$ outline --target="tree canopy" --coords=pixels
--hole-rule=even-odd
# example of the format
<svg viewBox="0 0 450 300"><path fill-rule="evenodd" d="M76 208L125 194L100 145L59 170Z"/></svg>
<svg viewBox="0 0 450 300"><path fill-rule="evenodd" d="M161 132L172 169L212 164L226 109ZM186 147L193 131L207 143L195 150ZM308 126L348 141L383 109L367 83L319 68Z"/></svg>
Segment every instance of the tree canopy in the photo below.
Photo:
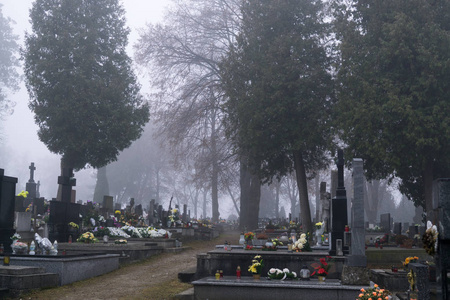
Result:
<svg viewBox="0 0 450 300"><path fill-rule="evenodd" d="M18 88L18 84L19 76L16 68L20 65L17 56L19 49L17 42L18 36L14 35L12 29L11 24L14 22L9 18L3 17L2 4L0 4L0 118L8 114L12 113L12 108L14 107L14 103L8 100L7 95L7 91L16 91Z"/></svg>
<svg viewBox="0 0 450 300"><path fill-rule="evenodd" d="M341 6L337 11L336 33L340 43L341 58L338 73L338 99L336 121L341 130L341 137L347 145L348 157L362 157L369 178L384 178L388 176L396 176L401 179L400 190L418 205L423 205L427 211L431 211L431 198L432 180L450 170L450 158L447 152L450 145L450 90L447 86L450 79L450 27L448 20L450 13L450 3L446 1L403 0L377 2L369 1L352 1L350 7Z"/></svg>
<svg viewBox="0 0 450 300"><path fill-rule="evenodd" d="M45 143L50 151L62 155L62 164L69 168L79 169L84 168L87 164L97 168L115 160L118 154L140 136L144 126L149 118L148 106L139 94L140 87L131 68L131 61L125 51L129 29L125 27L124 11L118 0L37 0L33 4L30 14L32 33L26 33L24 55L26 84L30 98L29 107L35 114L35 120L39 127L38 137Z"/></svg>
<svg viewBox="0 0 450 300"><path fill-rule="evenodd" d="M237 43L222 64L224 87L229 99L226 104L229 133L240 153L249 159L249 164L262 180L269 181L274 177L281 177L295 170L300 194L301 218L306 230L312 231L306 180L308 172L320 169L328 163L326 155L331 146L330 115L330 97L332 93L332 82L330 72L331 61L327 54L323 39L328 32L327 26L322 20L322 7L320 1L279 0L242 1L242 25Z"/></svg>

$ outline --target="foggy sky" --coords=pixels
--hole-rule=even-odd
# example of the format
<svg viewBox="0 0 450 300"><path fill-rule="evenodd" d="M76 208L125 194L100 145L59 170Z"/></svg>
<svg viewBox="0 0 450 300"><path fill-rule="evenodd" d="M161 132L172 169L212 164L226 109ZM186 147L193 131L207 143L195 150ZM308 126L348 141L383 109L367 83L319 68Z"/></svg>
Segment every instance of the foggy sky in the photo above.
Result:
<svg viewBox="0 0 450 300"><path fill-rule="evenodd" d="M1 130L0 151L6 159L0 162L0 168L5 169L5 175L19 178L16 188L16 194L25 189L25 185L29 178L30 172L28 168L31 162L35 163L36 169L34 177L35 181L40 181L40 196L49 199L56 197L57 185L57 178L60 173L60 156L50 152L37 136L38 127L34 122L34 114L29 110L28 105L29 98L23 80L20 85L20 91L7 97L16 103L13 115L6 117L4 121L0 121ZM144 27L148 23L161 22L164 9L171 0L120 0L126 10L127 26L132 30L129 36L128 55L133 58L132 45L137 42L138 34L137 30ZM29 10L32 6L33 0L0 0L4 17L13 19L17 24L11 24L15 34L19 36L19 44L23 46L24 31L31 32L31 26L29 22ZM92 200L96 180L94 169L87 169L74 173L78 183L75 188L77 195L76 200ZM143 88L141 92L145 94L146 79L136 72L139 81ZM22 69L18 70L22 75Z"/></svg>

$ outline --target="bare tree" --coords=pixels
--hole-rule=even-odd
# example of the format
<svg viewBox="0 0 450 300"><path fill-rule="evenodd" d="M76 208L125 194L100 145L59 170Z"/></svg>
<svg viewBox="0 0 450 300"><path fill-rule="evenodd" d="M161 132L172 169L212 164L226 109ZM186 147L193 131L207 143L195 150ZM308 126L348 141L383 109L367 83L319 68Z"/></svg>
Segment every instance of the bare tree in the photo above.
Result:
<svg viewBox="0 0 450 300"><path fill-rule="evenodd" d="M212 205L212 217L215 222L219 219L218 198L221 170L225 167L224 158L230 158L221 123L222 117L221 104L225 99L218 84L220 80L218 69L218 64L234 40L239 17L238 12L238 0L174 0L171 9L166 16L164 24L150 25L141 33L140 40L135 46L137 62L146 67L151 79L151 84L155 90L152 96L157 120L160 125L160 134L165 136L169 145L178 158L192 157L196 164L196 168L205 170L203 178L197 179L210 182Z"/></svg>

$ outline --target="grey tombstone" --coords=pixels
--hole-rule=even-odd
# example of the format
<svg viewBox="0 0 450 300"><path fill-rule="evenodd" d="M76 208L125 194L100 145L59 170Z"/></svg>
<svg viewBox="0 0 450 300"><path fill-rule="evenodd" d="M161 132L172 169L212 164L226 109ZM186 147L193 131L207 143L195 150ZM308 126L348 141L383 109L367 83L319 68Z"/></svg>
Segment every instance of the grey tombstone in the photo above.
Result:
<svg viewBox="0 0 450 300"><path fill-rule="evenodd" d="M365 238L364 217L365 213L364 208L364 184L363 163L363 159L355 158L352 163L353 169L354 196L352 202L352 215L351 238L350 254L348 258L348 265L356 267L367 267L367 259L365 255Z"/></svg>
<svg viewBox="0 0 450 300"><path fill-rule="evenodd" d="M185 204L184 203L183 208L182 221L185 222L187 222L187 205Z"/></svg>
<svg viewBox="0 0 450 300"><path fill-rule="evenodd" d="M20 196L15 196L15 206L14 210L17 212L25 212L25 206L24 197Z"/></svg>
<svg viewBox="0 0 450 300"><path fill-rule="evenodd" d="M41 215L43 215L45 212L45 200L42 196L41 198L38 198L34 199L34 205L36 212L36 214Z"/></svg>
<svg viewBox="0 0 450 300"><path fill-rule="evenodd" d="M380 226L384 232L385 233L390 233L391 229L391 218L390 213L380 214Z"/></svg>
<svg viewBox="0 0 450 300"><path fill-rule="evenodd" d="M413 225L414 226L409 226L408 232L408 236L410 239L414 239L414 237L416 233L416 229L417 227Z"/></svg>
<svg viewBox="0 0 450 300"><path fill-rule="evenodd" d="M115 203L114 207L115 211L118 210L120 211L121 209L121 204L119 203Z"/></svg>
<svg viewBox="0 0 450 300"><path fill-rule="evenodd" d="M156 211L155 206L155 199L151 199L150 204L148 218L149 225L153 225L155 222L155 215Z"/></svg>
<svg viewBox="0 0 450 300"><path fill-rule="evenodd" d="M34 163L33 161L29 167L30 171L30 177L27 183L26 184L26 190L28 193L28 198L32 200L36 198L37 196L37 185L34 180L34 172L36 169L34 165Z"/></svg>
<svg viewBox="0 0 450 300"><path fill-rule="evenodd" d="M439 233L438 238L438 249L435 258L437 273L437 279L438 285L442 294L440 299L450 299L450 293L448 283L450 279L448 275L450 272L450 179L446 178L447 179L438 179L434 182L433 189L433 215L437 220L436 225Z"/></svg>
<svg viewBox="0 0 450 300"><path fill-rule="evenodd" d="M406 232L409 228L410 224L409 226L409 222L406 222L402 224L402 227L403 233L407 233Z"/></svg>
<svg viewBox="0 0 450 300"><path fill-rule="evenodd" d="M338 171L336 170L332 170L331 173L331 182L330 186L331 198L332 199L336 196L336 192L338 185Z"/></svg>
<svg viewBox="0 0 450 300"><path fill-rule="evenodd" d="M344 163L343 150L338 148L338 157L337 161L338 173L338 185L336 191L336 196L332 199L331 204L331 228L330 251L330 255L333 256L337 254L337 246L338 240L344 241L344 236L345 226L348 225L347 208L347 201L346 192L344 184L344 171L343 173ZM348 254L348 248L343 247L343 254Z"/></svg>
<svg viewBox="0 0 450 300"><path fill-rule="evenodd" d="M135 206L135 214L139 216L142 216L143 212L142 206L143 205L139 204Z"/></svg>
<svg viewBox="0 0 450 300"><path fill-rule="evenodd" d="M31 223L32 213L30 212L16 212L15 215L15 227L17 232L30 232L31 228Z"/></svg>
<svg viewBox="0 0 450 300"><path fill-rule="evenodd" d="M76 180L74 177L72 168L63 168L63 175L58 177L58 184L62 185L61 192L61 200L62 202L71 203L75 198L72 192L72 186L76 186Z"/></svg>
<svg viewBox="0 0 450 300"><path fill-rule="evenodd" d="M113 197L111 196L106 196L106 194L103 198L103 208L108 212L112 212L114 209Z"/></svg>
<svg viewBox="0 0 450 300"><path fill-rule="evenodd" d="M429 300L431 299L430 295L430 291L429 274L428 266L420 263L412 263L408 264L408 269L412 270L415 276L415 281L416 285L415 288L417 291L417 300ZM448 298L443 298L446 299Z"/></svg>
<svg viewBox="0 0 450 300"><path fill-rule="evenodd" d="M402 224L398 222L395 222L394 225L393 233L397 235L401 235L402 233Z"/></svg>
<svg viewBox="0 0 450 300"><path fill-rule="evenodd" d="M10 237L14 234L14 214L15 200L16 186L18 179L13 177L5 176L4 174L4 170L0 168L0 244L3 244L5 253L9 253L12 252L11 246L11 241Z"/></svg>

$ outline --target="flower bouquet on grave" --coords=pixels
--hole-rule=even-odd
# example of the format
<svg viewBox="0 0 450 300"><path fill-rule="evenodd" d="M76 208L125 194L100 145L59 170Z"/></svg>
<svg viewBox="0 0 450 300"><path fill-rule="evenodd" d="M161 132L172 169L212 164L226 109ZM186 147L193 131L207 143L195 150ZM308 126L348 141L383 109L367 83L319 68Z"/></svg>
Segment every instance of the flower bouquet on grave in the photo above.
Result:
<svg viewBox="0 0 450 300"><path fill-rule="evenodd" d="M123 239L118 239L120 240L115 240L115 244L127 244L127 240Z"/></svg>
<svg viewBox="0 0 450 300"><path fill-rule="evenodd" d="M412 257L412 256L408 257L402 262L404 268L407 269L409 264L410 263L414 263L418 262L418 259L420 259L416 256Z"/></svg>
<svg viewBox="0 0 450 300"><path fill-rule="evenodd" d="M331 265L330 263L333 261L331 257L332 256L327 256L324 258L320 258L319 263L314 263L310 265L316 270L310 275L312 276L316 275L320 277L325 277L328 275L328 271Z"/></svg>
<svg viewBox="0 0 450 300"><path fill-rule="evenodd" d="M427 221L427 228L422 238L423 246L423 247L429 255L434 256L437 250L438 244L438 233L436 225L434 225L429 221Z"/></svg>
<svg viewBox="0 0 450 300"><path fill-rule="evenodd" d="M296 272L292 272L287 268L283 268L285 269L281 270L277 268L271 268L267 274L269 279L280 280L282 281L286 279L297 279L297 275Z"/></svg>
<svg viewBox="0 0 450 300"><path fill-rule="evenodd" d="M94 234L90 232L84 232L77 240L77 242L92 243L94 243L98 241L97 238L95 238Z"/></svg>
<svg viewBox="0 0 450 300"><path fill-rule="evenodd" d="M255 236L256 235L252 232L248 232L244 234L244 237L246 241L252 240Z"/></svg>
<svg viewBox="0 0 450 300"><path fill-rule="evenodd" d="M248 270L255 278L259 278L262 272L262 269L264 266L263 260L261 256L259 255L257 255L253 258L252 263L249 267Z"/></svg>
<svg viewBox="0 0 450 300"><path fill-rule="evenodd" d="M292 249L293 251L298 252L311 252L312 250L309 243L309 234L302 233L300 236L300 239L299 239L293 244Z"/></svg>
<svg viewBox="0 0 450 300"><path fill-rule="evenodd" d="M390 293L389 291L384 289L380 289L378 285L376 283L373 288L366 289L362 288L361 287L360 293L358 296L357 300L380 299L385 300L391 299Z"/></svg>

